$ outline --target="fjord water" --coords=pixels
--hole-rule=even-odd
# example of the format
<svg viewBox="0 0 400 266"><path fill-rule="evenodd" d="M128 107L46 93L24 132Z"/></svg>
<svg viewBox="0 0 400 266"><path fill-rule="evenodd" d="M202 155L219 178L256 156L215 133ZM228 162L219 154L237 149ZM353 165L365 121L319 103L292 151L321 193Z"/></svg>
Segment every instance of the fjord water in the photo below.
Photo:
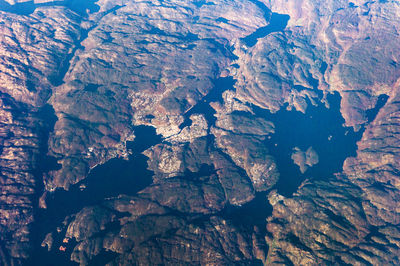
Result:
<svg viewBox="0 0 400 266"><path fill-rule="evenodd" d="M256 116L260 116L275 123L275 133L265 143L276 161L280 175L276 188L281 195L290 196L298 187L305 178L329 178L336 172L340 171L344 160L349 156L355 155L356 147L356 141L361 137L361 132L355 132L350 128L343 127L344 120L339 111L341 97L337 94L327 96L330 107L329 109L322 103L314 107L310 102L305 114L294 110L289 111L284 108L275 113L259 108L251 106ZM86 179L74 186L68 191L56 191L48 202L48 209L44 211L41 218L42 228L41 240L43 240L44 234L60 224L65 217L77 212L84 207L99 204L106 198L123 194L134 195L139 191L151 184L153 173L147 169L146 157L140 154L146 149L161 142L162 138L156 134L154 127L140 126L135 129L135 140L126 144L133 154L129 161L116 158L94 168ZM254 200L240 207L228 206L220 213L216 214L231 220L242 230L251 232L252 228L256 226L263 231L265 231L266 218L271 214L272 209L267 200L267 192L257 193ZM219 101L221 93L228 89L233 89L234 80L230 78L219 79L213 90L189 112L185 115L187 119L194 113L202 113L207 119L210 126L215 124L214 110L208 104L213 101ZM319 153L320 162L302 174L291 159L291 154L294 147L298 147L302 150L306 150L310 145ZM45 248L39 248L35 262L39 262L43 265L52 265L56 260L59 265L72 265L68 260L71 250L70 248L65 254L58 251L47 252ZM55 234L55 247L61 246L61 235ZM96 258L103 261L113 257L108 253ZM189 173L181 178L191 178L195 173ZM209 136L209 145L213 144L213 138ZM86 188L82 190L78 187L83 184ZM186 126L190 122L185 120Z"/></svg>
<svg viewBox="0 0 400 266"><path fill-rule="evenodd" d="M284 15L276 13L272 13L270 20L269 25L266 26L258 29L253 34L249 35L242 39L247 46L250 47L254 46L259 38L262 38L266 36L271 33L276 32L283 31L286 27L287 24L290 17L288 15Z"/></svg>
<svg viewBox="0 0 400 266"><path fill-rule="evenodd" d="M279 180L274 188L278 190L279 194L289 197L294 193L305 179L326 179L341 171L345 159L356 155L357 141L361 138L362 130L356 132L351 128L343 126L345 122L340 112L340 95L336 93L327 96L328 108L322 101L314 106L307 99L308 105L305 113L294 110L287 110L286 105L275 113L250 105L256 117L262 117L275 124L275 133L265 140L264 144L274 158L280 174ZM267 200L267 193L261 192L256 194L255 200L241 207L228 207L222 215L248 226L265 224L265 220L271 213L272 209ZM210 102L221 101L220 95L227 90L234 90L235 81L230 78L220 78L211 92L185 115L184 126L190 126L189 117L193 113L203 114L210 127L215 124L214 110L209 106ZM304 151L311 147L319 154L319 163L310 168L303 174L291 158L292 153L295 146ZM214 145L214 138L210 135L208 139L210 145Z"/></svg>
<svg viewBox="0 0 400 266"><path fill-rule="evenodd" d="M48 201L48 210L39 211L38 219L39 223L37 248L33 260L41 265L53 265L56 261L58 265L71 265L69 258L72 246L68 247L67 252L61 253L56 248L61 245L63 231L59 234L54 234L54 249L50 253L44 248L39 247L45 233L52 231L61 223L66 216L76 213L84 207L99 204L106 198L124 194L133 195L152 183L152 172L147 169L146 157L140 154L144 150L162 141L160 137L155 134L154 128L148 127L137 127L135 133L136 138L133 142L127 143L127 147L133 152L129 161L117 158L110 160L106 163L98 166L93 169L85 180L71 187L69 191L58 191L52 194ZM240 207L228 206L220 213L216 214L233 221L242 230L248 231L250 235L255 225L264 232L266 219L271 213L272 209L267 200L267 192L257 193L254 200ZM215 87L196 105L185 114L185 120L181 127L190 126L191 122L189 118L191 114L200 113L204 115L210 127L215 124L215 111L210 107L210 102L222 101L222 93L226 90L233 90L235 82L232 78L222 78L215 80ZM269 25L260 29L242 40L249 46L254 45L258 39L266 36L270 33L283 30L286 26L289 16L272 13L260 2L253 1L265 10L267 20L271 21ZM102 254L98 259L103 263L109 260L109 254ZM182 178L193 178L197 173L188 173ZM208 141L209 145L213 145L213 138L210 134ZM59 85L65 71L57 78ZM80 185L84 185L85 189L80 189Z"/></svg>
<svg viewBox="0 0 400 266"><path fill-rule="evenodd" d="M69 8L77 13L82 15L86 14L87 9L90 12L94 12L99 10L99 6L94 3L98 0L87 0L83 1L77 0L69 1L63 0L40 3L36 3L32 0L18 3L11 5L4 0L0 0L0 10L21 15L28 15L33 13L37 7L54 6L65 6Z"/></svg>
<svg viewBox="0 0 400 266"><path fill-rule="evenodd" d="M344 120L339 111L340 96L331 94L328 98L330 109L321 104L314 106L310 103L305 114L297 111L289 111L284 108L274 114L260 108L251 106L256 116L261 116L275 124L275 134L264 142L276 161L280 175L276 188L281 195L290 196L306 178L328 178L341 169L344 159L355 154L356 148L356 141L361 137L361 132L355 132L351 129L343 127ZM55 229L63 220L66 216L76 213L84 207L99 204L106 198L123 194L134 195L139 191L151 184L153 173L147 169L147 158L140 153L163 140L157 135L153 127L136 127L135 133L136 139L132 142L127 143L127 148L132 151L132 156L127 160L116 158L94 168L86 179L74 186L68 191L58 191L52 194L48 201L48 209L40 212L38 218L40 226L38 230L38 246L43 239L44 234ZM271 213L272 209L267 200L267 192L257 193L254 200L240 207L228 206L223 212L216 214L233 221L245 230L252 230L254 225L258 226L261 230L265 230L266 219ZM224 90L234 90L235 81L231 78L223 78L215 81L215 87L201 101L185 114L185 120L181 127L190 126L191 122L189 118L191 114L200 113L204 115L210 126L215 124L215 111L210 107L210 102L221 101L221 96ZM71 248L65 253L58 252L57 248L61 243L61 234L55 234L54 251L49 252L44 248L38 248L34 257L35 265L72 265L68 257L71 253ZM260 29L242 40L250 47L256 44L257 40L266 36L271 33L284 30L288 21L289 16L272 13L269 25ZM319 163L302 174L291 159L291 154L294 147L299 147L302 151L311 146L316 150L320 159ZM109 260L107 254L102 254L105 256L96 258L102 263ZM252 1L266 9L266 14L271 14L261 2ZM188 173L182 178L192 178L196 173ZM59 75L56 84L60 84L63 75ZM209 135L209 145L213 145L213 138ZM82 184L86 189L81 189Z"/></svg>
<svg viewBox="0 0 400 266"><path fill-rule="evenodd" d="M145 126L138 126L134 128L135 136L135 140L127 143L127 147L132 153L128 160L120 158L115 158L93 168L86 179L71 187L68 191L58 190L50 195L47 201L47 210L38 210L37 218L36 241L35 252L29 264L35 265L76 265L67 258L71 255L72 250L68 248L66 252L59 252L57 248L62 245L62 234L54 234L54 247L51 252L47 252L47 248L41 248L40 245L44 238L46 233L53 231L54 233L56 227L61 225L66 216L77 213L84 207L92 206L103 202L105 198L111 197L115 197L122 194L133 195L151 184L153 173L147 169L147 158L141 152L158 143L162 140L153 127ZM110 257L110 254L102 254L106 257ZM73 241L69 244L69 248L73 243ZM110 230L113 228L111 224ZM65 233L65 229L61 231Z"/></svg>
<svg viewBox="0 0 400 266"><path fill-rule="evenodd" d="M270 152L270 154L274 156L280 175L276 188L279 194L286 196L291 196L305 179L324 179L333 177L333 174L341 172L344 160L351 156L355 156L357 147L356 143L361 137L362 131L355 132L352 128L342 126L345 122L340 112L340 96L337 93L326 96L329 103L329 109L322 102L315 106L308 100L308 106L305 113L294 110L287 111L285 107L281 108L278 112L274 113L254 107L255 115L263 117L275 124L275 133L265 142ZM319 162L306 170L304 174L300 172L299 166L295 165L291 158L294 147L297 147L304 151L311 147L316 151L319 157Z"/></svg>
<svg viewBox="0 0 400 266"><path fill-rule="evenodd" d="M343 164L346 158L356 156L357 143L361 138L366 126L363 126L356 132L352 127L344 127L345 121L340 112L340 104L341 98L339 93L327 95L327 100L329 104L329 109L322 102L315 106L308 100L308 107L305 114L294 110L289 111L283 108L274 115L267 111L255 108L256 114L264 117L271 121L275 124L275 134L265 142L275 159L280 173L280 177L276 187L280 194L286 196L291 196L305 179L323 179L334 178L334 174L342 171ZM294 147L297 147L304 151L311 147L316 151L319 157L319 162L302 174L298 166L293 163L291 156ZM379 111L385 104L388 98L386 95L380 95L375 106L366 112L368 123L373 121Z"/></svg>

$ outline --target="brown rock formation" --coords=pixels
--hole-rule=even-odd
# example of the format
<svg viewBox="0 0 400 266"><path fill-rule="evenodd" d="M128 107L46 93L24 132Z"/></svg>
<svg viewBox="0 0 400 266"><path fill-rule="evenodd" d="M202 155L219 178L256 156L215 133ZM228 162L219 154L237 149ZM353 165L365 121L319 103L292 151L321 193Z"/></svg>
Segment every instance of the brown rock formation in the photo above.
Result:
<svg viewBox="0 0 400 266"><path fill-rule="evenodd" d="M36 209L50 207L58 188L68 200L68 190L85 192L85 179L94 168L113 159L138 160L139 154L131 154L126 144L138 138L135 128L140 125L151 126L163 137L156 145L143 149L153 181L136 194L124 195L114 190L111 198L100 195L94 200L56 215L63 222L49 226L40 240L46 252L63 252L63 256L83 265L105 260L111 265L193 264L228 265L282 264L307 265L333 264L376 265L400 265L399 146L399 50L400 4L396 1L369 1L271 0L163 1L101 0L93 2L39 0L31 2L6 0L0 3L0 98L0 265L20 265L31 255ZM274 113L283 108L294 109L306 115L308 105L328 104L326 95L337 91L341 97L341 112L347 126L352 126L362 132L356 156L347 159L340 174L305 181L292 196L284 197L272 189L279 180L278 158L271 156L276 124L256 112L261 108ZM265 214L252 213L254 221L246 222L242 212L266 193L273 208L265 229ZM318 162L316 151L296 149L292 157L303 173ZM263 3L274 12L290 15L287 27L262 35L262 29L276 22ZM388 95L388 100L376 116L372 110L381 94ZM221 79L234 80L232 88L216 82ZM268 212L267 202L261 202L260 212Z"/></svg>
<svg viewBox="0 0 400 266"><path fill-rule="evenodd" d="M77 27L78 19L77 15L65 8L58 7L50 9L45 8L39 9L29 17L0 12L0 29L2 33L0 37L0 84L0 111L1 127L0 144L0 195L0 237L2 262L6 265L18 264L23 258L27 258L30 251L30 230L33 220L33 209L37 204L35 195L41 188L41 174L39 170L42 158L46 153L47 141L46 136L51 128L52 119L51 108L44 107L50 93L51 85L48 79L56 73L59 63L72 47L78 33Z"/></svg>

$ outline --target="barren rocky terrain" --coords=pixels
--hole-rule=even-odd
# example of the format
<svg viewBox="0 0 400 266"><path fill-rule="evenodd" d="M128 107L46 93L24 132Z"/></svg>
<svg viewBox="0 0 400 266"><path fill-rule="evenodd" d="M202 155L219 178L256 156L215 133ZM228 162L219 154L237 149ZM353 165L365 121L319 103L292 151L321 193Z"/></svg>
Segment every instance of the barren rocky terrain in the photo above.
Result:
<svg viewBox="0 0 400 266"><path fill-rule="evenodd" d="M188 1L174 0L153 1L113 0L16 1L0 0L0 265L341 265L400 265L400 153L399 149L400 5L399 1L241 0Z"/></svg>

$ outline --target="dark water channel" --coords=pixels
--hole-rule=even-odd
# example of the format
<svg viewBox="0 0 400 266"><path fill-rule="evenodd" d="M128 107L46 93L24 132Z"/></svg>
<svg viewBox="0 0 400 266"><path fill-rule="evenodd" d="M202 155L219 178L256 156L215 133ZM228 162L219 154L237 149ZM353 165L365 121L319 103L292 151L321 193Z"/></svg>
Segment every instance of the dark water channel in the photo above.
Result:
<svg viewBox="0 0 400 266"><path fill-rule="evenodd" d="M317 106L309 105L306 114L295 111L288 111L284 108L273 114L266 110L252 106L256 116L264 117L275 124L275 133L264 143L275 158L280 174L280 179L276 186L280 194L290 196L298 187L305 178L329 178L335 173L340 171L344 160L348 157L355 155L356 143L362 135L362 131L355 132L350 128L343 127L344 120L341 115L339 108L340 104L340 96L336 94L327 97L331 108L326 108L322 103ZM55 251L48 252L46 248L40 248L40 241L44 239L44 234L52 230L63 221L66 216L76 213L84 207L99 204L106 198L122 194L133 195L151 184L153 173L147 169L146 157L140 153L163 140L152 127L140 126L135 128L136 139L132 142L127 143L127 148L131 150L132 154L128 160L116 158L94 168L86 179L74 186L68 191L55 191L48 200L48 210L39 210L37 215L38 227L36 248L29 265L76 265L69 261L70 252L62 253ZM241 207L228 206L225 210L218 215L230 220L240 227L250 230L255 225L265 231L265 220L271 213L272 209L267 200L267 192L257 193L254 200ZM180 128L191 125L190 115L200 113L204 115L210 126L215 124L215 111L210 107L210 102L222 101L222 93L226 90L232 90L236 81L231 78L220 78L215 81L215 87L196 105L185 114L185 119ZM289 19L289 16L272 13L260 2L252 1L264 9L270 25L260 29L243 39L247 46L254 46L258 39L266 36L271 33L284 30ZM302 174L290 158L294 147L298 147L302 150L306 150L311 145L319 156L319 163ZM369 117L373 118L386 101L382 97L375 108L368 113ZM111 259L113 254L102 254L93 261L94 265ZM28 2L19 12L32 12L32 3ZM62 240L59 235L55 234L54 250L59 246ZM183 178L196 179L198 174L189 172ZM0 9L12 9L0 0ZM95 8L94 1L86 1L91 4L90 8ZM209 145L213 144L213 137L209 136ZM214 169L202 169L206 172L212 172ZM61 76L56 79L61 82L64 71ZM68 244L72 247L74 243Z"/></svg>
<svg viewBox="0 0 400 266"><path fill-rule="evenodd" d="M340 112L340 97L337 93L326 97L331 108L326 108L323 102L314 107L310 102L305 114L294 110L288 112L285 107L275 113L253 106L251 106L256 116L264 117L275 124L275 133L265 143L275 159L281 176L276 186L280 194L290 196L298 187L305 178L321 179L330 177L341 170L343 162L347 157L355 155L356 143L362 135L362 131L354 132L352 128L343 127L344 120ZM133 153L129 160L113 159L104 164L94 168L86 179L73 187L68 191L56 191L48 201L48 209L43 211L39 215L41 238L56 225L61 223L66 216L77 212L84 207L99 204L106 198L122 194L133 195L151 184L153 173L147 169L146 157L140 153L152 146L162 142L162 138L156 134L155 129L151 127L141 126L135 128L135 141L127 143L127 148ZM261 229L261 233L265 233L266 218L271 214L272 209L267 200L267 192L256 193L255 199L240 207L227 206L221 213L215 214L232 221L241 230L250 232L255 225ZM231 78L224 78L216 81L215 86L207 96L189 111L185 115L185 126L190 125L190 114L202 113L212 126L215 122L214 111L210 106L210 102L221 101L221 95L224 90L232 89L235 81ZM319 155L319 163L302 174L290 158L294 147L298 147L302 150L306 150L311 145ZM70 253L63 253L56 250L49 252L44 248L39 248L35 253L33 265L54 265L51 263L57 261L57 265L74 265L69 259ZM215 171L206 167L199 173L188 172L182 178L193 179ZM383 95L375 108L370 110L369 115L374 118L385 102ZM96 258L95 261L109 261L114 254L105 253ZM55 234L55 247L60 246L62 240L59 235ZM214 141L213 137L209 136L210 146ZM74 242L70 242L70 248L71 253ZM85 185L85 189L80 189L80 185Z"/></svg>
<svg viewBox="0 0 400 266"><path fill-rule="evenodd" d="M194 114L203 114L208 123L209 126L214 125L216 121L214 114L216 113L214 109L210 106L210 102L218 102L223 103L222 94L227 90L232 90L235 83L235 80L231 77L227 77L225 78L219 78L214 81L214 86L206 96L202 99L194 106L184 114L184 122L178 127L181 129L192 124L192 122L189 117Z"/></svg>
<svg viewBox="0 0 400 266"><path fill-rule="evenodd" d="M20 15L29 15L33 13L36 9L36 8L48 6L64 6L69 8L77 13L81 15L86 15L86 9L90 12L96 12L101 8L94 3L99 0L74 0L70 1L66 0L56 1L45 3L34 3L34 1L29 1L18 3L11 5L4 0L0 0L0 10L3 11Z"/></svg>
<svg viewBox="0 0 400 266"><path fill-rule="evenodd" d="M253 33L243 38L242 40L248 47L252 47L257 43L258 39L265 37L271 33L283 31L286 27L290 17L289 15L276 13L272 12L266 7L264 3L256 0L249 0L252 2L265 12L264 18L270 23L267 26L259 28Z"/></svg>
<svg viewBox="0 0 400 266"><path fill-rule="evenodd" d="M275 159L280 173L280 177L276 187L279 193L285 196L291 196L306 178L324 179L332 177L334 173L340 172L342 168L344 160L348 157L355 156L357 147L356 142L362 137L362 130L354 132L353 128L343 127L345 121L341 115L340 110L340 96L336 93L327 97L330 107L328 109L322 102L315 106L308 102L308 107L305 114L295 110L287 111L285 107L273 114L268 111L255 107L253 109L257 116L263 117L275 124L275 134L265 142ZM299 167L292 162L291 156L295 147L305 152L311 146L317 153L320 161L315 165L307 169L304 174L301 173Z"/></svg>
<svg viewBox="0 0 400 266"><path fill-rule="evenodd" d="M265 142L272 156L274 156L280 173L280 177L276 187L279 193L285 196L291 196L306 178L313 179L327 179L333 177L334 174L342 171L343 164L346 158L356 156L357 143L361 138L364 131L364 126L356 133L352 127L343 127L345 121L340 112L340 104L341 98L339 93L327 95L327 100L330 106L328 109L323 103L313 106L308 100L308 107L305 114L294 110L288 111L284 108L273 114L268 111L255 107L253 109L257 115L266 118L275 124L275 134ZM301 173L299 167L293 163L291 156L294 146L305 152L311 146L317 153L320 161L314 166L307 169L304 174ZM379 111L385 104L388 98L386 95L380 95L375 107L367 111L368 122L371 122L376 116Z"/></svg>
<svg viewBox="0 0 400 266"><path fill-rule="evenodd" d="M376 104L375 107L369 110L367 110L366 114L368 121L368 123L372 122L376 117L379 111L386 103L390 96L383 94L379 96Z"/></svg>
<svg viewBox="0 0 400 266"><path fill-rule="evenodd" d="M160 136L156 134L155 128L146 126L138 126L134 128L135 134L135 140L127 143L127 147L130 151L132 155L126 160L119 158L112 159L103 164L96 167L91 171L86 179L71 187L69 191L59 190L51 194L47 200L47 209L43 210L39 209L36 218L37 222L35 251L28 265L54 265L55 261L59 265L76 265L69 260L72 249L67 249L69 252L60 252L56 249L62 244L61 234L54 234L54 250L48 252L46 248L41 248L40 243L44 238L46 233L54 230L56 226L60 225L67 216L78 212L84 207L91 206L102 203L105 198L117 196L121 194L134 195L138 192L151 184L153 173L147 169L147 158L140 153L163 140ZM73 241L67 247L73 247ZM105 254L106 258L110 254Z"/></svg>

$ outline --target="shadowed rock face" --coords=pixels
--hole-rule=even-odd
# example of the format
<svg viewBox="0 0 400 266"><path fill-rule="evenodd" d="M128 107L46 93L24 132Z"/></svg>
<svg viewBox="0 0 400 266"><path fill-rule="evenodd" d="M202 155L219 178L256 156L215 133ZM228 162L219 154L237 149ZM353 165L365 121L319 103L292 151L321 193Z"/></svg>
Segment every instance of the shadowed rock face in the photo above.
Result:
<svg viewBox="0 0 400 266"><path fill-rule="evenodd" d="M35 265L106 264L110 265L207 264L214 265L309 264L400 265L399 197L398 102L400 4L396 1L276 1L272 0L252 1L132 1L6 1L0 3L0 265ZM325 114L340 132L326 132L317 128L326 125ZM344 143L350 143L341 157L333 153ZM340 100L340 114L330 96L333 91ZM285 134L294 147L288 147L278 135ZM302 125L290 120L290 115L306 122ZM347 154L355 156L346 159L339 170L329 165L341 165ZM310 132L307 141L301 141L302 132Z"/></svg>
<svg viewBox="0 0 400 266"><path fill-rule="evenodd" d="M28 257L31 249L30 234L34 210L37 205L36 193L43 187L42 180L42 169L51 166L47 164L42 164L47 151L47 141L48 131L52 129L55 120L52 108L45 107L47 99L51 93L51 86L47 78L55 73L59 63L72 46L79 33L76 26L79 20L78 16L69 10L61 7L45 9L28 17L0 12L1 42L0 101L1 108L0 163L0 189L1 193L0 216L0 240L1 258L0 263L5 265L16 263L22 259Z"/></svg>
<svg viewBox="0 0 400 266"><path fill-rule="evenodd" d="M113 157L120 156L127 157L123 147L126 140L130 140L133 133L129 125L154 125L158 133L167 138L180 132L179 126L183 121L182 114L192 107L213 88L213 81L231 60L229 45L236 39L265 24L261 11L251 4L240 2L226 9L224 2L199 6L189 3L150 3L129 1L120 4L110 12L93 14L93 25L84 40L78 45L82 46L71 59L71 66L63 79L64 83L55 90L50 100L59 118L50 141L50 150L63 166L59 171L52 172L47 184L49 191L61 186L67 188L85 177L88 169ZM239 14L246 11L249 15L244 20ZM107 6L112 3L105 2L101 6ZM229 21L224 23L224 16Z"/></svg>

